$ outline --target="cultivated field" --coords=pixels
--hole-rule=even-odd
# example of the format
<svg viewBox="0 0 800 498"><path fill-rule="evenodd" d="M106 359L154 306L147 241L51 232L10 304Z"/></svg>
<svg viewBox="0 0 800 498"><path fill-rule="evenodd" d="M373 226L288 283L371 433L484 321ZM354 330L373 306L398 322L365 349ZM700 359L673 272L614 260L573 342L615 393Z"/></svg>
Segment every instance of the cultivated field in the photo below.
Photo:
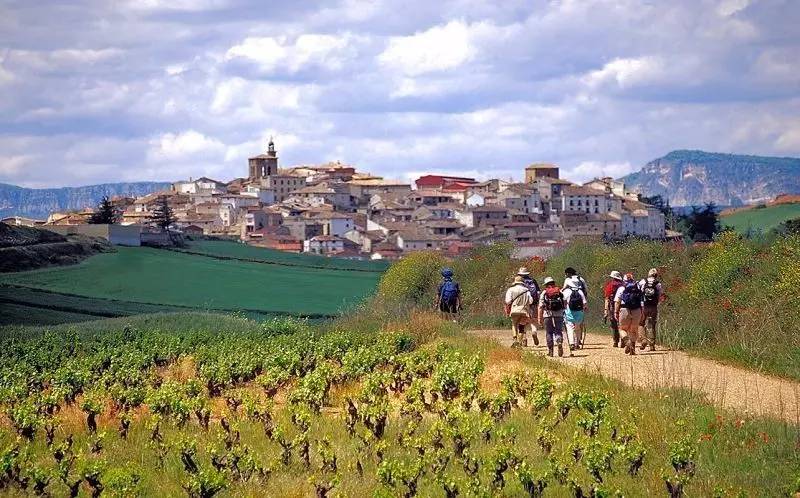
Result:
<svg viewBox="0 0 800 498"><path fill-rule="evenodd" d="M220 241L202 241L190 241L188 247L182 250L191 253L205 254L211 256L257 262L270 263L287 266L297 266L301 267L378 272L384 272L388 266L388 261L371 261L351 260L340 258L334 258L305 254L297 254L256 247L234 242Z"/></svg>
<svg viewBox="0 0 800 498"><path fill-rule="evenodd" d="M375 271L356 271L310 266L256 263L234 259L222 259L156 249L119 247L117 252L98 255L78 265L0 275L0 301L28 308L102 317L125 316L133 314L184 310L241 311L254 316L283 314L322 317L334 315L341 310L356 304L373 291L382 273ZM51 323L53 317L40 317L35 312L24 323ZM9 323L10 319L6 316L2 321ZM298 255L298 262L305 261Z"/></svg>
<svg viewBox="0 0 800 498"><path fill-rule="evenodd" d="M791 219L800 218L800 203L795 204L782 204L760 208L755 208L738 211L728 216L721 217L720 221L723 226L730 226L738 232L743 233L760 231L765 233L775 228L783 222Z"/></svg>
<svg viewBox="0 0 800 498"><path fill-rule="evenodd" d="M257 322L213 315L178 314L97 321L75 332L65 326L50 331L31 328L8 334L0 343L0 408L5 415L0 423L0 487L5 495L104 496L403 496L671 496L722 496L777 496L795 491L797 429L779 423L734 415L715 409L682 390L639 391L466 335L430 314L413 314L378 329L358 325L357 316L316 330L292 321Z"/></svg>

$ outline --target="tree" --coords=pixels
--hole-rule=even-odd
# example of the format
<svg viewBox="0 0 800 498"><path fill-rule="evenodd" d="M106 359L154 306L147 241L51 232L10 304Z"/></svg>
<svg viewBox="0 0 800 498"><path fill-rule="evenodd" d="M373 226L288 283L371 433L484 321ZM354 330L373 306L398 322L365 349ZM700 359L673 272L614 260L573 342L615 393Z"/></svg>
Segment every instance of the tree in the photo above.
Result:
<svg viewBox="0 0 800 498"><path fill-rule="evenodd" d="M785 221L779 225L776 231L779 235L789 236L792 235L800 235L800 218L796 218Z"/></svg>
<svg viewBox="0 0 800 498"><path fill-rule="evenodd" d="M95 211L88 220L88 224L116 224L119 218L119 214L107 196L104 196L98 205Z"/></svg>
<svg viewBox="0 0 800 498"><path fill-rule="evenodd" d="M158 198L157 205L149 219L150 223L160 228L165 231L177 220L172 209L169 205L168 198L167 196L161 196Z"/></svg>
<svg viewBox="0 0 800 498"><path fill-rule="evenodd" d="M693 240L712 240L716 234L720 232L721 228L719 220L718 209L714 203L708 203L701 209L693 205L689 214L682 217L681 220L686 229L686 234Z"/></svg>
<svg viewBox="0 0 800 498"><path fill-rule="evenodd" d="M664 214L667 228L671 230L676 230L679 220L679 218L670 205L668 197L666 200L662 195L646 196L642 196L640 193L639 200L644 203L648 204L656 208Z"/></svg>

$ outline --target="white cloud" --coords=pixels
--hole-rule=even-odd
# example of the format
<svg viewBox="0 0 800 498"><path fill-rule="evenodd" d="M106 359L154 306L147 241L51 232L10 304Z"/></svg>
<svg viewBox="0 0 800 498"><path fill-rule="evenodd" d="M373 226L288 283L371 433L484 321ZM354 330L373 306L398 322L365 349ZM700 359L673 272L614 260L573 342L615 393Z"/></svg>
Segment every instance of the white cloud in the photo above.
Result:
<svg viewBox="0 0 800 498"><path fill-rule="evenodd" d="M219 141L215 139L204 135L194 130L188 130L180 133L165 133L151 140L150 143L151 148L148 154L151 160L180 160L199 155L210 156L215 156L224 152L224 145Z"/></svg>
<svg viewBox="0 0 800 498"><path fill-rule="evenodd" d="M584 161L574 167L566 169L561 175L573 181L580 182L585 182L595 178L610 177L619 178L639 169L642 165L634 166L629 162L613 163L594 161Z"/></svg>
<svg viewBox="0 0 800 498"><path fill-rule="evenodd" d="M295 73L304 68L311 66L323 67L333 71L341 68L345 60L354 54L348 49L353 38L349 33L340 35L312 34L304 34L291 41L285 37L247 37L240 43L228 49L225 55L226 60L242 59L255 63L263 71L268 73L286 69L291 73Z"/></svg>
<svg viewBox="0 0 800 498"><path fill-rule="evenodd" d="M582 79L589 87L596 87L610 83L614 84L620 88L627 88L652 81L665 73L664 63L660 58L651 56L634 58L617 58L605 64L602 69L591 71Z"/></svg>
<svg viewBox="0 0 800 498"><path fill-rule="evenodd" d="M471 39L470 27L462 21L452 21L444 25L435 26L425 31L419 32L409 36L394 37L390 39L386 48L378 57L378 61L384 66L412 76L432 72L454 69L469 61L475 56L477 50Z"/></svg>
<svg viewBox="0 0 800 498"><path fill-rule="evenodd" d="M258 120L279 111L296 110L301 106L301 99L305 96L311 99L315 92L312 85L302 86L248 80L236 77L222 81L216 86L210 106L210 111L215 114L224 114L229 117L234 113L248 120Z"/></svg>

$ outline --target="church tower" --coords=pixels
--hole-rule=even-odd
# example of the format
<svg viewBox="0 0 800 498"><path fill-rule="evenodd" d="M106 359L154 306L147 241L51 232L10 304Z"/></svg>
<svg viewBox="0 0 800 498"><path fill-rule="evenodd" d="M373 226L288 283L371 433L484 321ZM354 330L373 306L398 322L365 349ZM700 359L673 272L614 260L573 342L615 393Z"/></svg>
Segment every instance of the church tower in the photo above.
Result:
<svg viewBox="0 0 800 498"><path fill-rule="evenodd" d="M249 168L249 178L254 180L278 174L278 159L274 143L272 138L270 138L266 154L261 154L257 156L249 158L248 162Z"/></svg>

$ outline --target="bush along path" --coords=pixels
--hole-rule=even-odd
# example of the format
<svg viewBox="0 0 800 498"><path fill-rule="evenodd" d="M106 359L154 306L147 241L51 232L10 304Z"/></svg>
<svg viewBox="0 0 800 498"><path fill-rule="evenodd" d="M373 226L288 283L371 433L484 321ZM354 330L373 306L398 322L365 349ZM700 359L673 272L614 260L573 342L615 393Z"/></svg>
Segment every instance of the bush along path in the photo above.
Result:
<svg viewBox="0 0 800 498"><path fill-rule="evenodd" d="M600 374L639 388L652 389L682 388L704 395L709 402L748 415L770 417L800 426L800 383L762 374L754 371L725 365L712 360L691 356L683 352L670 350L638 351L636 356L630 358L617 348L612 347L610 337L602 334L588 333L583 349L574 351L572 357L553 358L566 365ZM494 339L504 346L510 347L513 341L511 330L473 330L471 334ZM540 346L526 349L536 354L546 354L546 347L542 331L539 331Z"/></svg>

